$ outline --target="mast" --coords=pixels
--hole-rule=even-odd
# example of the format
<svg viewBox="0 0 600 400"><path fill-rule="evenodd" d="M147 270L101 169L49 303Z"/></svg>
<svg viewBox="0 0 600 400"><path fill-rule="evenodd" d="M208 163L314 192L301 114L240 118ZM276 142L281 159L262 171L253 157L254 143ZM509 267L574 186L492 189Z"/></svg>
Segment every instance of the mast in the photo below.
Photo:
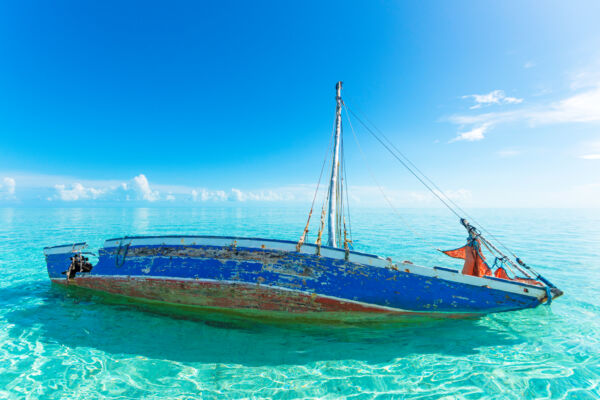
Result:
<svg viewBox="0 0 600 400"><path fill-rule="evenodd" d="M336 232L336 217L337 213L336 209L337 201L337 184L339 168L339 149L341 130L341 109L342 103L341 96L342 82L340 81L336 83L336 109L335 132L334 145L333 152L331 178L329 187L328 226L328 246L337 247Z"/></svg>

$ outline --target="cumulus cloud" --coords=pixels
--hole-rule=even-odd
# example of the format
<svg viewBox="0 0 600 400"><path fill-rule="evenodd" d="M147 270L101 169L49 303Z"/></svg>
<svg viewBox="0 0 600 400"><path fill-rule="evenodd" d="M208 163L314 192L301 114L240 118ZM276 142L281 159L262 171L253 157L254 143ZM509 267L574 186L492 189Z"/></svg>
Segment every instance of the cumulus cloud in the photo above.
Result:
<svg viewBox="0 0 600 400"><path fill-rule="evenodd" d="M47 201L117 203L149 202L182 204L205 203L295 202L310 203L314 197L315 184L303 184L289 185L267 189L249 190L234 188L227 190L212 190L205 188L192 188L184 186L170 186L152 185L144 175L141 174L126 182L110 181L83 181L66 184L58 184L54 186L55 194L49 197ZM420 205L429 206L437 204L437 200L431 193L387 188L384 193L395 205L402 206ZM351 204L378 205L385 203L379 187L363 186L353 186L348 189ZM471 198L471 192L465 189L457 189L444 192L451 199L463 202L469 202ZM319 203L325 198L326 187L321 185L317 198Z"/></svg>
<svg viewBox="0 0 600 400"><path fill-rule="evenodd" d="M148 181L145 175L140 174L128 182L123 182L119 184L102 188L87 186L80 183L74 183L69 185L61 184L57 184L53 187L56 191L55 199L65 201L79 201L92 200L115 201L134 201L132 200L153 202L160 199L160 195L158 191L152 190Z"/></svg>
<svg viewBox="0 0 600 400"><path fill-rule="evenodd" d="M206 203L224 204L229 203L292 202L308 204L313 200L316 184L299 184L260 189L249 190L236 188L225 190L154 184L141 174L131 179L120 182L116 180L100 181L77 180L67 177L51 177L54 181L48 194L42 197L48 201L88 204L128 204L139 206L140 202L146 203L188 205ZM385 187L385 196L397 206L435 206L438 202L431 193L420 191L401 190ZM351 204L367 206L387 204L378 186L351 186L348 191ZM447 195L454 200L467 203L471 201L471 192L465 189L447 190ZM316 202L321 205L327 189L325 185L321 185ZM4 182L0 179L4 192L7 192ZM37 188L40 181L35 180ZM45 181L51 181L49 176Z"/></svg>
<svg viewBox="0 0 600 400"><path fill-rule="evenodd" d="M13 199L15 198L16 186L16 181L14 178L10 177L5 177L2 179L2 183L0 183L0 199Z"/></svg>
<svg viewBox="0 0 600 400"><path fill-rule="evenodd" d="M59 200L68 202L85 201L117 202L128 201L158 202L162 201L171 202L263 202L290 201L306 201L311 199L314 192L314 185L295 185L263 190L244 190L233 188L227 191L223 190L211 190L204 188L191 188L183 186L158 186L161 190L155 189L143 173L125 182L78 182L67 184L60 183L54 185L55 194L48 200Z"/></svg>
<svg viewBox="0 0 600 400"><path fill-rule="evenodd" d="M151 202L155 201L159 199L159 191L153 191L150 187L148 180L144 174L141 174L133 178L132 186L134 191L138 194L137 199L147 200Z"/></svg>
<svg viewBox="0 0 600 400"><path fill-rule="evenodd" d="M195 189L191 191L192 197L193 202L201 201L199 202L216 201L226 201L228 198L227 194L221 190L212 191L205 189L201 189L197 190Z"/></svg>
<svg viewBox="0 0 600 400"><path fill-rule="evenodd" d="M286 201L295 200L295 197L293 193L287 192L285 190L279 191L271 190L254 192L250 191L245 192L238 189L232 189L229 198L229 200L245 202L243 201Z"/></svg>
<svg viewBox="0 0 600 400"><path fill-rule="evenodd" d="M584 155L581 155L580 158L588 160L600 160L600 154L588 154Z"/></svg>
<svg viewBox="0 0 600 400"><path fill-rule="evenodd" d="M266 190L252 191L246 191L235 188L233 188L227 192L222 190L193 189L191 192L192 201L197 202L221 202L225 201L234 202L263 201L263 202L286 201L304 201L309 198L311 188L307 185L297 185Z"/></svg>
<svg viewBox="0 0 600 400"><path fill-rule="evenodd" d="M494 90L489 93L485 94L475 94L462 96L463 100L464 99L472 98L476 104L470 107L470 109L477 109L482 107L497 104L495 105L510 104L516 104L521 103L523 99L512 97L508 97L503 90Z"/></svg>
<svg viewBox="0 0 600 400"><path fill-rule="evenodd" d="M58 184L53 187L56 189L58 198L64 201L93 200L97 199L106 192L104 190L98 189L91 187L84 187L81 183L76 183L68 187L66 185Z"/></svg>

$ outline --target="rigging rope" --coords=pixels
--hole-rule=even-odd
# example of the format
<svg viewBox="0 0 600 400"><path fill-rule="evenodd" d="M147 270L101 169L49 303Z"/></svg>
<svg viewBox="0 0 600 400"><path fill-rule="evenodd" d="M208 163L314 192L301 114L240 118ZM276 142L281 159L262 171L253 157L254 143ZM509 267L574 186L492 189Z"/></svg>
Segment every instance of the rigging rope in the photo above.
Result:
<svg viewBox="0 0 600 400"><path fill-rule="evenodd" d="M421 171L401 152L396 148L393 144L373 123L369 121L376 130L380 132L385 141L378 136L353 110L344 103L347 111L352 114L379 143L395 158L437 198L456 216L460 219L461 216L449 203L453 205L474 223L478 225L482 230L495 240L510 254L517 260L516 264L509 259L510 263L526 275L530 275L517 265L517 263L524 267L536 275L541 276L534 269L519 261L520 259L505 245L495 236L486 229L471 216L467 213L451 199L429 178ZM505 256L502 252L486 240L500 255ZM426 179L437 191L432 189L425 181ZM410 164L419 174L418 174L407 164Z"/></svg>
<svg viewBox="0 0 600 400"><path fill-rule="evenodd" d="M476 219L470 215L455 202L442 190L405 155L401 152L373 122L363 113L358 110L362 115L371 125L400 156L409 164L443 196L466 217L473 223L479 226L479 228L495 240L510 254L516 259L518 259L517 255L514 253L502 242L494 235L490 232L480 223ZM350 110L360 123L369 130L356 114L351 110ZM535 272L529 266L525 266L533 272ZM415 176L414 172L407 168ZM442 202L448 207L448 206L443 200ZM452 210L455 215L458 214Z"/></svg>
<svg viewBox="0 0 600 400"><path fill-rule="evenodd" d="M348 194L349 193L347 179L346 166L345 161L342 165L342 172L344 181L345 189L344 189L346 197L346 212L348 219L348 227L350 239L349 242L353 244L352 234L350 206ZM342 150L344 149L344 145L343 136L342 137ZM344 228L346 228L345 221L344 219Z"/></svg>
<svg viewBox="0 0 600 400"><path fill-rule="evenodd" d="M391 201L387 196L384 191L382 187L376 179L364 152L359 142L351 121L349 117L349 112L345 104L343 105L346 109L346 117L350 126L354 139L371 177L377 186L383 197L386 201L394 213L402 222L406 227L416 238L420 239L428 244L435 249L436 247L432 242L416 233L415 231L410 228L410 224L403 218L401 214L393 205Z"/></svg>
<svg viewBox="0 0 600 400"><path fill-rule="evenodd" d="M321 215L320 226L318 233L316 242L317 248L317 255L320 255L321 244L323 229L324 231L325 221L325 209L329 196L329 192L328 190L323 203Z"/></svg>
<svg viewBox="0 0 600 400"><path fill-rule="evenodd" d="M347 110L365 127L370 134L386 148L390 153L395 158L414 176L436 197L454 214L459 218L459 219L463 217L455 211L438 193L434 190L416 173L408 166L406 162L401 159L379 136L373 132L374 131L359 118L350 108L346 106Z"/></svg>
<svg viewBox="0 0 600 400"><path fill-rule="evenodd" d="M340 246L342 233L341 215L343 214L342 189L343 179L339 172L340 170L340 166L343 161L343 152L340 156L340 161L337 166L337 172L338 178L336 182L336 207L335 224L336 222L335 230L336 240L334 243L335 248ZM341 134L340 139L341 141Z"/></svg>
<svg viewBox="0 0 600 400"><path fill-rule="evenodd" d="M322 236L325 225L325 221L326 207L330 196L334 188L330 187L329 190L325 190L324 200L322 206L321 216L320 223L320 228L319 228L316 242L317 248L317 255L320 255L321 246L322 242ZM330 139L330 148L335 145L333 143L337 119L337 115L336 117L332 131L332 135ZM333 170L334 157L331 157L331 165ZM326 162L328 153L326 153L324 163ZM323 167L321 172L322 174ZM316 192L315 195L316 198Z"/></svg>
<svg viewBox="0 0 600 400"><path fill-rule="evenodd" d="M319 176L319 178L313 198L306 225L302 235L300 239L297 244L296 249L299 252L306 238L307 233L308 235L310 220L312 215L315 202L318 192L320 184L326 163L328 157L329 149L333 140L335 129L335 121L334 125L330 139L324 158Z"/></svg>
<svg viewBox="0 0 600 400"><path fill-rule="evenodd" d="M347 233L346 235L345 212L344 208L348 203L344 204L344 186L346 185L344 173L344 169L346 161L345 157L343 124L340 124L340 162L338 166L338 174L339 178L337 182L336 200L337 204L336 213L337 247L341 247L343 243L345 248L346 246Z"/></svg>
<svg viewBox="0 0 600 400"><path fill-rule="evenodd" d="M417 167L407 156L402 153L380 129L361 112L363 116L373 129L358 116L346 103L342 101L342 105L346 110L346 116L350 125L356 143L371 175L389 206L415 236L421 238L410 227L395 208L375 178L357 138L350 119L349 114L353 115L356 119L373 137L450 211L461 220L463 219L459 211L477 225L515 258L515 263L507 257L490 242L478 234L483 244L492 255L496 257L495 265L497 260L505 261L508 268L514 273L510 267L511 265L527 276L531 276L523 268L528 270L540 277L538 273L524 263L502 242L471 216L454 201L434 182ZM336 235L335 246L340 246L343 240L344 247L348 252L348 244L352 242L352 235L350 226L350 241L348 237L344 208L344 188L346 197L346 206L350 224L350 215L346 171L345 164L343 135L340 131L341 149L340 161L337 166L332 165L332 168L337 168L338 179L335 186L326 191L322 208L320 226L316 242L317 246L317 254L320 254L321 241L325 223L325 208L330 196L335 195L336 210L335 221L336 226L330 228ZM325 166L333 139L336 125L335 121L328 148L324 158L315 192L304 231L296 247L299 252L308 234L310 222ZM495 256L496 252L500 257Z"/></svg>

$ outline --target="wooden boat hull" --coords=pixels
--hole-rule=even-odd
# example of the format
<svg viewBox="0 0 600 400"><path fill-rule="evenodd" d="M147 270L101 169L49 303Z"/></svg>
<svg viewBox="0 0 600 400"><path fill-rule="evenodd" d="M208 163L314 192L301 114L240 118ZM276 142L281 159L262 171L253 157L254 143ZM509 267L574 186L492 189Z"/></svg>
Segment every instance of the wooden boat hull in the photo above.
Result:
<svg viewBox="0 0 600 400"><path fill-rule="evenodd" d="M258 310L313 315L326 313L399 314L423 315L430 314L450 316L481 314L535 307L546 300L547 290L543 287L488 277L482 278L463 275L453 269L424 267L411 264L400 264L372 255L326 247L319 248L305 244L298 253L295 242L266 239L200 236L162 236L158 237L130 237L107 240L103 248L99 250L99 260L90 272L80 272L70 279L63 274L71 263L70 258L84 247L85 243L45 248L49 277L56 283L88 288L114 294L171 304L238 310Z"/></svg>

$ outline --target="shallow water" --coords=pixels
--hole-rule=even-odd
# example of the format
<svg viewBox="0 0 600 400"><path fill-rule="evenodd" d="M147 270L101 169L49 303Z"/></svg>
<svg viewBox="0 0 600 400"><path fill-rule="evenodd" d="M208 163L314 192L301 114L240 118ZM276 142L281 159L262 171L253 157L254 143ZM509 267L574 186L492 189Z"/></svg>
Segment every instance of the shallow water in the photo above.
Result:
<svg viewBox="0 0 600 400"><path fill-rule="evenodd" d="M87 240L93 250L107 238L137 234L216 234L267 237L297 240L305 223L306 210L283 208L228 208L182 209L0 209L0 398L238 398L242 397L411 398L490 398L507 399L538 398L600 399L600 210L474 210L475 217L566 293L550 306L465 320L411 320L373 326L265 322L211 313L190 314L165 308L136 304L56 287L48 282L42 250L44 246ZM454 248L464 243L465 233L458 221L442 210L402 210L402 220L383 210L356 209L352 217L355 249L429 265L458 266L457 262L439 254L434 248Z"/></svg>

